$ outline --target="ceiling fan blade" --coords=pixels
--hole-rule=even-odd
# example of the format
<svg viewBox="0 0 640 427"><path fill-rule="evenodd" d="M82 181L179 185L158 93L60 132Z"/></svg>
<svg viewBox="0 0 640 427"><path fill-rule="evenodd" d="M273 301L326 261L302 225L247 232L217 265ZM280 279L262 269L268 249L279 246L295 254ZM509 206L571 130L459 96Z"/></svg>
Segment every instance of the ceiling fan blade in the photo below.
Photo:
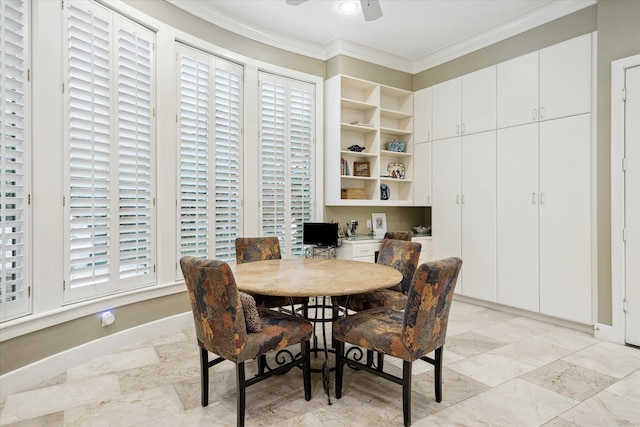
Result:
<svg viewBox="0 0 640 427"><path fill-rule="evenodd" d="M307 1L308 0L285 0L286 5L297 6Z"/></svg>
<svg viewBox="0 0 640 427"><path fill-rule="evenodd" d="M379 19L382 15L382 11L380 5L379 0L360 0L361 6L365 20L366 21L373 21Z"/></svg>

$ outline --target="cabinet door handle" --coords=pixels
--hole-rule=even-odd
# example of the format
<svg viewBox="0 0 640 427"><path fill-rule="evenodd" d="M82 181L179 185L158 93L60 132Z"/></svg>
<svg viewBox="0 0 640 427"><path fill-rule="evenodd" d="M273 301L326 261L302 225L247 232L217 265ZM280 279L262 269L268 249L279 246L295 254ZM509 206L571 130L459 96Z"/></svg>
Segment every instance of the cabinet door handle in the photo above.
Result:
<svg viewBox="0 0 640 427"><path fill-rule="evenodd" d="M427 204L430 205L431 205L430 196L429 194L427 197Z"/></svg>
<svg viewBox="0 0 640 427"><path fill-rule="evenodd" d="M463 122L462 127L462 134L466 133L465 132L465 125Z"/></svg>
<svg viewBox="0 0 640 427"><path fill-rule="evenodd" d="M544 107L540 107L540 116L541 120L543 117L544 119L545 113Z"/></svg>
<svg viewBox="0 0 640 427"><path fill-rule="evenodd" d="M430 141L431 139L431 132L429 129L427 132L427 140Z"/></svg>
<svg viewBox="0 0 640 427"><path fill-rule="evenodd" d="M533 120L537 120L537 109L534 108L532 111L532 118Z"/></svg>
<svg viewBox="0 0 640 427"><path fill-rule="evenodd" d="M456 195L456 204L460 204L460 195Z"/></svg>
<svg viewBox="0 0 640 427"><path fill-rule="evenodd" d="M456 134L459 135L460 133L460 125L456 125Z"/></svg>
<svg viewBox="0 0 640 427"><path fill-rule="evenodd" d="M465 202L465 197L464 193L461 197L461 204L464 204Z"/></svg>
<svg viewBox="0 0 640 427"><path fill-rule="evenodd" d="M532 194L532 204L536 204L536 194L534 191Z"/></svg>
<svg viewBox="0 0 640 427"><path fill-rule="evenodd" d="M540 198L540 204L544 204L544 193L540 193L539 200Z"/></svg>

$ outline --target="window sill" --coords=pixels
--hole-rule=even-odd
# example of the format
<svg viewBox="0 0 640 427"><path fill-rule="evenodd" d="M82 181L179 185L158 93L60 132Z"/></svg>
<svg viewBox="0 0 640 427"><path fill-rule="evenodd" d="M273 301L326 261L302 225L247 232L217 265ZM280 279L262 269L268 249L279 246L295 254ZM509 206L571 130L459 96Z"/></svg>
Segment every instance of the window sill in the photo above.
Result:
<svg viewBox="0 0 640 427"><path fill-rule="evenodd" d="M75 303L42 313L35 313L5 322L0 325L0 342L8 340L59 324L93 314L97 316L103 311L126 305L187 291L183 281L176 282L162 284L107 296L92 300Z"/></svg>

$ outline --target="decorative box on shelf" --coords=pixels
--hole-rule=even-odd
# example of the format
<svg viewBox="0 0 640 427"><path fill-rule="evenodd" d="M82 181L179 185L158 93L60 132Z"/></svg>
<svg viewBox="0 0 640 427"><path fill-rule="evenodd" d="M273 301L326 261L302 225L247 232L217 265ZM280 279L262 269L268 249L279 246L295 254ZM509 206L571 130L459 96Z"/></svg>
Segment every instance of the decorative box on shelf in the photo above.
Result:
<svg viewBox="0 0 640 427"><path fill-rule="evenodd" d="M341 188L341 199L365 199L366 197L366 193L364 188Z"/></svg>

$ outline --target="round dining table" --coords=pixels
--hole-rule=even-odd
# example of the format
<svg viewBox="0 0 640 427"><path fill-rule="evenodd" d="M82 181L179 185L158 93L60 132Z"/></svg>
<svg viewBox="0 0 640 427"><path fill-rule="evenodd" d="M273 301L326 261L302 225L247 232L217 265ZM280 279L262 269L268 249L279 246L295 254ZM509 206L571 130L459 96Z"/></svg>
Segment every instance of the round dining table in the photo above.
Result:
<svg viewBox="0 0 640 427"><path fill-rule="evenodd" d="M399 271L391 267L367 262L327 258L310 258L298 257L289 259L278 259L243 263L232 266L238 289L245 292L273 296L304 297L316 297L316 304L311 307L321 308L322 315L309 320L322 322L323 350L325 357L322 365L323 383L329 405L331 405L330 392L330 370L328 360L328 344L324 324L334 319L327 320L324 314L325 310L334 308L325 302L326 297L346 296L348 306L348 296L391 287L400 283L403 277ZM318 303L318 297L323 301Z"/></svg>
<svg viewBox="0 0 640 427"><path fill-rule="evenodd" d="M261 261L238 264L232 267L236 281L238 289L245 292L274 296L305 297L324 296L344 296L363 293L386 288L396 285L403 279L402 275L397 269L379 264L357 261L337 259L296 257L296 258Z"/></svg>

